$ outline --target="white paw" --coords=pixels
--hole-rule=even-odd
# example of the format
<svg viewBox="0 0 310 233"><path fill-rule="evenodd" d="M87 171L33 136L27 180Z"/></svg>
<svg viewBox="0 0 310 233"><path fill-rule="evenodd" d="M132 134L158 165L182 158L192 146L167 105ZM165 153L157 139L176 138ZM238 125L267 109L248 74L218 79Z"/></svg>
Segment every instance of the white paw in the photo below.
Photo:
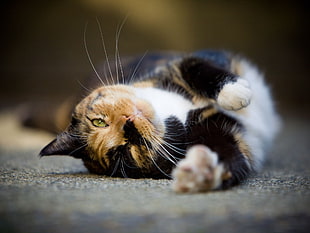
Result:
<svg viewBox="0 0 310 233"><path fill-rule="evenodd" d="M188 151L185 159L180 162L174 170L172 174L174 179L173 186L174 191L179 192L199 192L206 191L218 188L222 183L223 176L229 174L224 172L223 165L218 163L218 157L216 153L211 151L209 148L203 145L195 145Z"/></svg>
<svg viewBox="0 0 310 233"><path fill-rule="evenodd" d="M252 94L249 84L247 80L241 79L240 78L235 82L229 83L225 85L224 86L220 92L217 99L218 104L222 107L227 110L235 110L233 111L239 110L249 105L251 100Z"/></svg>

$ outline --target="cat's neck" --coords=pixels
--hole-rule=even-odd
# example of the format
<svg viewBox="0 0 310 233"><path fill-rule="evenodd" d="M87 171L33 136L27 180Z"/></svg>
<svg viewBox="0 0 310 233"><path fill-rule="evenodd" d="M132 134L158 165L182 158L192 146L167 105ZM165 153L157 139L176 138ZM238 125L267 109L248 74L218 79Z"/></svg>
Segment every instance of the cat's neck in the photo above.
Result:
<svg viewBox="0 0 310 233"><path fill-rule="evenodd" d="M187 117L188 111L196 108L189 100L176 93L163 90L156 88L150 87L145 88L135 88L135 93L137 97L142 99L150 103L154 109L158 117L162 120L164 120L171 116L175 116L183 123L185 123Z"/></svg>

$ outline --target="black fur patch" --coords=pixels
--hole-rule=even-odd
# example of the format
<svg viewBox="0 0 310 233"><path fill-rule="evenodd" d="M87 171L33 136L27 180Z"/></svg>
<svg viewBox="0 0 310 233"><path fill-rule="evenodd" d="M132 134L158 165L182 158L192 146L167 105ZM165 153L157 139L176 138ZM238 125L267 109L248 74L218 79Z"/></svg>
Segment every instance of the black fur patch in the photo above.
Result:
<svg viewBox="0 0 310 233"><path fill-rule="evenodd" d="M107 154L110 160L110 165L107 171L105 171L105 175L113 177L125 177L137 179L140 178L150 178L157 179L170 178L169 175L172 169L173 164L166 160L163 164L160 165L159 162L162 158L156 161L157 166L153 163L147 168L141 168L137 166L130 152L130 144L125 145L116 147L110 150ZM143 155L146 156L148 155Z"/></svg>
<svg viewBox="0 0 310 233"><path fill-rule="evenodd" d="M185 127L179 119L175 116L171 116L165 120L166 132L164 136L164 140L165 142L162 146L164 154L157 152L158 155L155 162L159 168L153 165L153 171L157 178L171 178L170 175L175 165L179 160L184 158L187 145L186 140L186 132Z"/></svg>
<svg viewBox="0 0 310 233"><path fill-rule="evenodd" d="M82 158L82 162L83 160L84 165L88 170L91 173L103 175L107 172L106 171L102 166L99 161L93 160L88 157L90 156L86 156ZM102 160L103 164L107 165L106 164L105 162L103 158Z"/></svg>
<svg viewBox="0 0 310 233"><path fill-rule="evenodd" d="M124 136L131 144L138 145L142 145L144 142L141 135L136 128L133 122L129 120L127 120L125 124L123 130L124 128Z"/></svg>
<svg viewBox="0 0 310 233"><path fill-rule="evenodd" d="M204 109L200 109L189 112L187 121L188 139L191 145L200 144L206 145L208 147L213 151L217 152L219 157L219 161L223 162L225 167L232 173L232 178L224 181L222 187L225 188L238 184L242 180L249 174L250 170L247 164L244 156L240 151L238 147L238 142L234 139L233 133L239 132L243 130L242 125L236 120L222 113L217 113L201 121L199 114ZM233 128L235 131L231 132Z"/></svg>
<svg viewBox="0 0 310 233"><path fill-rule="evenodd" d="M60 155L68 155L77 158L81 158L88 157L86 149L87 145L86 140L78 136L80 133L78 130L78 125L82 122L74 116L76 114L73 114L71 121L71 124L69 125L67 130L57 135L57 137L40 151L39 156Z"/></svg>
<svg viewBox="0 0 310 233"><path fill-rule="evenodd" d="M184 126L176 117L172 116L165 120L166 129L166 133L163 140L167 143L162 144L162 152L153 148L151 144L148 144L148 148L152 150L156 155L153 160L149 160L149 168L139 168L132 157L130 150L133 141L137 143L133 145L143 146L142 141L138 138L142 136L137 136L132 122L128 123L128 129L124 132L128 131L126 135L132 137L138 137L135 139L131 140L126 144L109 150L107 154L111 164L105 174L110 176L117 177L144 178L151 178L156 179L171 178L170 176L171 172L178 160L184 158L187 144L186 143L186 131ZM141 156L149 156L142 154L146 152L141 151Z"/></svg>
<svg viewBox="0 0 310 233"><path fill-rule="evenodd" d="M129 144L125 144L127 145L123 145L110 149L106 155L108 156L110 163L110 165L107 171L105 171L105 175L107 175L113 177L120 177L139 178L144 177L143 174L142 169L136 166L134 159L133 159L129 150L130 148Z"/></svg>
<svg viewBox="0 0 310 233"><path fill-rule="evenodd" d="M201 95L211 98L215 99L222 88L227 82L234 81L237 79L233 74L226 70L218 67L206 60L200 58L190 57L183 60L180 65L180 70L182 74L182 77L192 89Z"/></svg>
<svg viewBox="0 0 310 233"><path fill-rule="evenodd" d="M193 57L198 57L211 62L218 67L222 68L223 69L229 70L230 68L231 58L230 60L231 54L225 51L208 49L209 50L201 50L197 51L192 54Z"/></svg>
<svg viewBox="0 0 310 233"><path fill-rule="evenodd" d="M76 158L83 158L83 157L87 156L86 149L85 151L86 145L87 147L86 142L79 137L73 135L69 133L71 132L64 132L60 134L51 142L40 151L39 156L60 155L67 155L72 156Z"/></svg>
<svg viewBox="0 0 310 233"><path fill-rule="evenodd" d="M180 149L181 150L185 150L186 148L187 133L185 127L181 121L176 117L175 116L171 116L165 120L166 132L164 136L164 141L171 145L176 147ZM177 151L172 148L167 147L167 149L170 153L176 157L180 158L184 158L184 154Z"/></svg>
<svg viewBox="0 0 310 233"><path fill-rule="evenodd" d="M174 82L170 76L166 77L160 76L159 74L158 80L154 80L155 84L156 82L155 86L159 88L168 91L166 90L179 94L185 98L189 100L192 100L193 96L183 87Z"/></svg>

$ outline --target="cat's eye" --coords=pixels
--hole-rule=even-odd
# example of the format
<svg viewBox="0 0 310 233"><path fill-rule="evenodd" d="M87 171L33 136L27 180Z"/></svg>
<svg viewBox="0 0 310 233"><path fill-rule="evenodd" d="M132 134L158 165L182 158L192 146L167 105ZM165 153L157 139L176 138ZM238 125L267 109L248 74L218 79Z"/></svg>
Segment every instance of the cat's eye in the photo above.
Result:
<svg viewBox="0 0 310 233"><path fill-rule="evenodd" d="M94 119L90 121L92 122L92 124L96 127L102 127L102 128L110 126L102 119Z"/></svg>

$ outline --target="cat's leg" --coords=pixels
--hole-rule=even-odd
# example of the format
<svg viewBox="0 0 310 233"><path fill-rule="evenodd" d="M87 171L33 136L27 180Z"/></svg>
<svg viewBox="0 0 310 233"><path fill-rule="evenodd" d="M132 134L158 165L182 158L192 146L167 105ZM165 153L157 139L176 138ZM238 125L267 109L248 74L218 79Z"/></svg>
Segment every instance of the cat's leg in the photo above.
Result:
<svg viewBox="0 0 310 233"><path fill-rule="evenodd" d="M226 83L218 94L218 95L216 99L218 104L223 108L227 110L235 110L233 111L239 110L249 105L251 100L252 94L249 83L248 81L244 79L239 78L234 82L230 82Z"/></svg>
<svg viewBox="0 0 310 233"><path fill-rule="evenodd" d="M212 151L207 147L203 145L196 145L190 148L185 159L180 162L175 169L172 174L174 179L173 187L174 191L179 192L200 192L217 189L217 188L221 187L223 180L227 180L231 177L231 173L224 168L223 163L219 163L217 153Z"/></svg>
<svg viewBox="0 0 310 233"><path fill-rule="evenodd" d="M246 130L240 122L232 117L227 115L223 112L219 112L216 108L211 105L203 109L193 110L189 112L187 124L186 124L188 133L187 137L189 142L194 142L193 146L190 147L184 159L178 164L173 173L174 181L174 189L178 192L197 192L218 189L225 189L238 184L243 180L247 178L251 172L255 170L255 160L251 150L244 139L246 134Z"/></svg>
<svg viewBox="0 0 310 233"><path fill-rule="evenodd" d="M239 110L249 105L251 99L252 93L250 87L250 85L248 81L231 72L230 71L216 66L209 61L201 58L192 57L186 58L181 62L179 66L182 78L192 90L198 94L214 100L218 105L227 110Z"/></svg>
<svg viewBox="0 0 310 233"><path fill-rule="evenodd" d="M202 192L220 189L226 189L238 184L250 174L251 169L249 165L243 157L243 155L237 156L233 158L225 160L220 160L218 153L213 151L204 145L195 145L189 149L186 155L186 158L179 162L179 163L172 173L173 179L173 190L177 192L188 192L193 193L198 192Z"/></svg>

